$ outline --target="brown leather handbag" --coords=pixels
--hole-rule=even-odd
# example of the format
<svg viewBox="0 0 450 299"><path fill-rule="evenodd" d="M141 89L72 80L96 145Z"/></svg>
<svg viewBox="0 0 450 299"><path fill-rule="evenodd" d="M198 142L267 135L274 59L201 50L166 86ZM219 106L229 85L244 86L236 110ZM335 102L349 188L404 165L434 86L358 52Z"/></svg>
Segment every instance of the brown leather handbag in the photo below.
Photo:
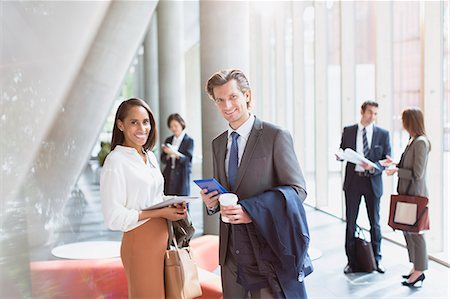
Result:
<svg viewBox="0 0 450 299"><path fill-rule="evenodd" d="M427 208L428 198L419 196L401 195L391 195L389 219L388 225L394 229L410 232L418 233L418 232L430 229L428 206Z"/></svg>
<svg viewBox="0 0 450 299"><path fill-rule="evenodd" d="M165 282L165 298L170 299L190 299L202 296L202 293L198 273L197 266L192 256L192 253L190 247L185 247L179 248L174 234L172 222L168 220L169 238L168 247L165 254L164 276Z"/></svg>

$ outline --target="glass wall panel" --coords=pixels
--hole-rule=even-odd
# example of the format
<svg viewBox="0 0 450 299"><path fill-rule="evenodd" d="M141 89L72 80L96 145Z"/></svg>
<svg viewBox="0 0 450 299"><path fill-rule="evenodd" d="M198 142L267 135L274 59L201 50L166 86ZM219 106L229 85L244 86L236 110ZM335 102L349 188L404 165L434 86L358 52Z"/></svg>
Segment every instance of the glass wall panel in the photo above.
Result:
<svg viewBox="0 0 450 299"><path fill-rule="evenodd" d="M304 27L304 62L305 72L304 76L305 96L305 107L304 114L305 124L304 123L305 144L309 144L305 149L305 160L304 171L308 187L308 196L306 202L307 203L315 207L316 194L315 193L315 132L315 92L314 90L315 86L314 73L315 57L314 53L315 45L315 10L313 5L306 7L303 15Z"/></svg>
<svg viewBox="0 0 450 299"><path fill-rule="evenodd" d="M370 1L357 1L355 4L354 24L355 24L355 86L355 123L360 120L361 116L360 112L362 102L369 100L377 100L375 97L375 90L376 40L376 34L375 30L376 26L375 20L376 14L375 3ZM362 198L359 211L358 224L364 228L371 229L364 198Z"/></svg>
<svg viewBox="0 0 450 299"><path fill-rule="evenodd" d="M444 174L443 180L444 184L443 188L444 210L449 214L450 186L448 183L450 180L450 77L449 79L450 68L450 5L448 0L443 3L443 15L444 19L443 24L443 55L442 59L443 65L443 70L442 74L443 78L443 108L444 118L443 141L443 176ZM450 263L449 246L449 225L448 214L444 215L444 219L443 235L447 237L444 241L444 250L445 252L444 257L447 263Z"/></svg>
<svg viewBox="0 0 450 299"><path fill-rule="evenodd" d="M422 79L422 64L421 55L422 51L421 42L420 19L420 2L393 2L393 28L392 32L393 36L393 69L394 79L393 112L392 153L395 160L399 162L400 156L404 149L408 140L407 133L402 129L401 118L401 111L407 107L412 106L421 107Z"/></svg>
<svg viewBox="0 0 450 299"><path fill-rule="evenodd" d="M356 119L360 119L360 107L362 102L366 100L375 100L375 68L376 52L375 11L375 3L370 1L356 1L355 5L355 74L356 110Z"/></svg>
<svg viewBox="0 0 450 299"><path fill-rule="evenodd" d="M334 154L340 145L341 127L341 41L340 34L341 28L340 23L340 2L336 1L331 1L327 3L327 92L328 90L327 99L328 116L327 131L328 136L327 140L328 148L327 155L328 163L328 205L323 209L338 217L342 217L342 200L341 167L341 163L337 162Z"/></svg>

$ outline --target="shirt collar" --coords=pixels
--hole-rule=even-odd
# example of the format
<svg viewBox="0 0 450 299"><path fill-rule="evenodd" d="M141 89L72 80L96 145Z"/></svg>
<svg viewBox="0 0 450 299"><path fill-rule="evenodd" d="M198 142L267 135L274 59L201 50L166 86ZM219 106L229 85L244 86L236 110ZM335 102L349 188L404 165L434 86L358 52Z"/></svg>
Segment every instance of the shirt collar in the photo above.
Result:
<svg viewBox="0 0 450 299"><path fill-rule="evenodd" d="M374 123L369 124L366 128L366 131L371 130L373 129ZM358 124L358 131L361 131L364 127L361 123L360 121Z"/></svg>
<svg viewBox="0 0 450 299"><path fill-rule="evenodd" d="M251 112L250 115L246 122L242 124L239 128L235 130L229 126L228 127L228 136L229 138L231 134L234 130L235 131L241 136L245 138L249 135L253 127L255 119L255 117Z"/></svg>
<svg viewBox="0 0 450 299"><path fill-rule="evenodd" d="M137 150L133 147L131 147L120 145L116 145L115 149L117 149L117 150L125 153L138 154Z"/></svg>
<svg viewBox="0 0 450 299"><path fill-rule="evenodd" d="M179 137L176 137L174 134L174 138L173 141L177 140L181 140L179 141L183 140L183 139L186 134L187 133L183 130L181 134L180 133Z"/></svg>

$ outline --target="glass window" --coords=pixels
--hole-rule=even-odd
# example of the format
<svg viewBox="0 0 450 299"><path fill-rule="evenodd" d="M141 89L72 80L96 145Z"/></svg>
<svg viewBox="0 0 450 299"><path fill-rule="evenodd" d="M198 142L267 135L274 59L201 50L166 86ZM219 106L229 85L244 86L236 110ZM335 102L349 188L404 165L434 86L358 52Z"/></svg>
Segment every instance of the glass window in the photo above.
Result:
<svg viewBox="0 0 450 299"><path fill-rule="evenodd" d="M420 17L420 2L409 2L393 2L393 37L393 72L394 78L393 113L392 154L396 161L398 161L408 139L407 133L402 129L401 118L401 111L407 107L414 106L421 107L422 77L422 63L421 56L422 50L421 46Z"/></svg>
<svg viewBox="0 0 450 299"><path fill-rule="evenodd" d="M444 185L443 196L445 211L449 211L450 188L448 183L444 183L450 181L450 80L449 76L450 68L449 70L450 60L450 18L450 5L448 1L445 1L443 5L444 18L443 25L443 43L444 47L442 60L443 64L443 89L444 87L443 98L444 127L443 136L443 151L444 149L443 158L443 179ZM448 214L444 216L447 220L444 220L443 235L446 236L444 242L445 245L443 257L449 264L449 254L450 248L448 248L449 240L449 235Z"/></svg>
<svg viewBox="0 0 450 299"><path fill-rule="evenodd" d="M356 110L355 108L357 120L360 116L360 105L364 100L375 100L375 66L376 56L375 7L375 3L370 1L357 1L355 4L355 74Z"/></svg>
<svg viewBox="0 0 450 299"><path fill-rule="evenodd" d="M305 160L304 171L307 184L308 196L305 202L315 207L315 200L316 196L315 191L315 124L315 109L314 105L315 101L315 79L314 71L315 59L314 53L315 45L315 14L314 16L315 10L313 6L306 7L303 15L304 27L304 65L305 71L304 75L305 97L305 104L304 115L305 123L304 127L305 143L309 145L305 149Z"/></svg>
<svg viewBox="0 0 450 299"><path fill-rule="evenodd" d="M336 1L327 2L327 107L328 115L327 132L328 136L327 140L328 148L327 155L328 163L328 205L323 209L339 217L342 216L342 199L341 168L341 163L337 162L334 154L340 145L340 138L342 130L341 125L341 45L340 6L340 2Z"/></svg>

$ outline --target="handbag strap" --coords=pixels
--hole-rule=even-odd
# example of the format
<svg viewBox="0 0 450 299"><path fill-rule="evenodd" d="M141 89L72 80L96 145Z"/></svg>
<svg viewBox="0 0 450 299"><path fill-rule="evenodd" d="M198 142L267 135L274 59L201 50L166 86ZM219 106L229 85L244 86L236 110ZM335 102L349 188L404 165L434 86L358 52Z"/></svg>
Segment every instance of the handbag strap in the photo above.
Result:
<svg viewBox="0 0 450 299"><path fill-rule="evenodd" d="M167 219L168 231L168 238L167 249L170 249L170 246L173 244L178 251L178 246L174 232L173 228L173 224L172 221L168 220Z"/></svg>
<svg viewBox="0 0 450 299"><path fill-rule="evenodd" d="M366 240L363 229L360 226L356 224L356 229L357 237L361 237L359 236L362 235L362 237L365 241Z"/></svg>

